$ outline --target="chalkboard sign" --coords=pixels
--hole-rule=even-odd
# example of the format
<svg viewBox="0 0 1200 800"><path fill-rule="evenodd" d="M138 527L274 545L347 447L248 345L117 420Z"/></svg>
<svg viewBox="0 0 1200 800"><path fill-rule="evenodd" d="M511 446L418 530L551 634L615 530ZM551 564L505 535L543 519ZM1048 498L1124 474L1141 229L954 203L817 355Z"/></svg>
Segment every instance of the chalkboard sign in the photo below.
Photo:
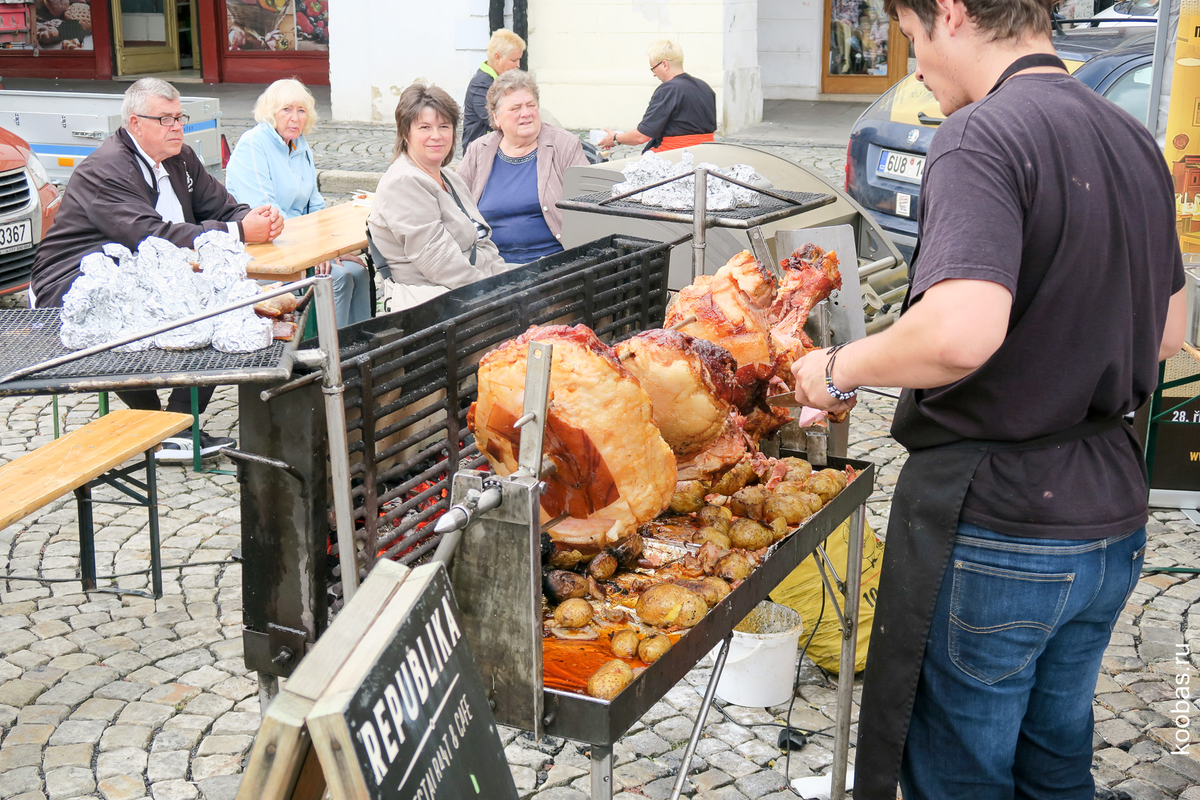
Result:
<svg viewBox="0 0 1200 800"><path fill-rule="evenodd" d="M517 799L517 794L482 682L462 629L462 620L443 566L435 563L414 569L354 653L355 669L344 669L309 713L307 723L334 800L390 800L397 797L418 800L455 800L478 797Z"/></svg>

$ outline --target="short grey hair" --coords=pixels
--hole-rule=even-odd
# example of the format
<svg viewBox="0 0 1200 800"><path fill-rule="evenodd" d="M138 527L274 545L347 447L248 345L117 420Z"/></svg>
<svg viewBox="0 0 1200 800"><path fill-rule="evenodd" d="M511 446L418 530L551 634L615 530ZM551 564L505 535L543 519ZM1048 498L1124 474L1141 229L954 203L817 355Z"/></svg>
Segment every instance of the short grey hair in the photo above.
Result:
<svg viewBox="0 0 1200 800"><path fill-rule="evenodd" d="M179 91L171 84L158 78L146 77L136 81L126 90L121 110L122 118L122 126L127 127L131 116L148 113L150 99L154 97L165 99L169 101L178 99L180 95Z"/></svg>
<svg viewBox="0 0 1200 800"><path fill-rule="evenodd" d="M489 119L494 129L498 129L495 113L500 103L504 97L516 91L527 90L531 93L536 101L540 102L539 90L536 80L529 73L519 69L514 69L499 75L488 89L485 101Z"/></svg>

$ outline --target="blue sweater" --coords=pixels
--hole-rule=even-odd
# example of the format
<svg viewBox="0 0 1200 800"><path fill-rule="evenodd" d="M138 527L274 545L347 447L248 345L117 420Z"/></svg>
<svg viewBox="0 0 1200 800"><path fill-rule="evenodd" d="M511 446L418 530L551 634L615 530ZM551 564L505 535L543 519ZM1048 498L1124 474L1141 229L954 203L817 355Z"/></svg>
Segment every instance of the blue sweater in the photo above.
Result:
<svg viewBox="0 0 1200 800"><path fill-rule="evenodd" d="M325 202L317 187L317 179L312 153L303 136L295 140L295 148L291 150L270 122L262 122L243 134L239 139L226 169L226 188L239 202L248 204L253 208L269 204L279 209L286 220L325 208Z"/></svg>

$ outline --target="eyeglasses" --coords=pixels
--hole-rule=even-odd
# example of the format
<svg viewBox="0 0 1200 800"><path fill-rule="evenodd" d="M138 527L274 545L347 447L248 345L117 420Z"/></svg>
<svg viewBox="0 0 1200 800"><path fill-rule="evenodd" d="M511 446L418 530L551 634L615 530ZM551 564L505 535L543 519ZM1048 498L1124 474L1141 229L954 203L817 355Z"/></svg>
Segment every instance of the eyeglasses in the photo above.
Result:
<svg viewBox="0 0 1200 800"><path fill-rule="evenodd" d="M650 71L653 73L658 67L665 63L665 59L655 64L650 67Z"/></svg>
<svg viewBox="0 0 1200 800"><path fill-rule="evenodd" d="M133 115L145 119L157 120L161 126L171 128L176 122L182 126L187 125L190 120L190 116L186 114L174 115L153 116L138 114Z"/></svg>

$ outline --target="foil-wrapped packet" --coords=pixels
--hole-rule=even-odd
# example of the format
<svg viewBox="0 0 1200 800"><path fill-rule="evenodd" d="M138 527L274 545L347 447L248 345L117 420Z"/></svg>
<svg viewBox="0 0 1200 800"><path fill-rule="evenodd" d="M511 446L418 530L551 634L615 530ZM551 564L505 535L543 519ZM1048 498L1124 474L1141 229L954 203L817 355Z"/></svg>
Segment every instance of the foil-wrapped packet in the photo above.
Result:
<svg viewBox="0 0 1200 800"><path fill-rule="evenodd" d="M273 321L257 316L251 304L242 308L223 313L214 319L214 329L211 343L213 348L225 353L242 353L260 350L271 345L273 338ZM232 286L226 293L226 304L245 299L249 299L261 293L257 284L250 280L243 280Z"/></svg>
<svg viewBox="0 0 1200 800"><path fill-rule="evenodd" d="M246 267L252 259L236 236L224 231L211 231L196 238L196 250L178 247L167 240L151 236L139 244L136 254L117 242L104 245L103 252L90 254L81 261L81 273L64 299L59 340L69 349L79 349L119 339L221 306L235 299L248 299L260 291L256 283L246 279ZM268 347L273 342L271 321L258 318L250 306L214 320L204 320L116 348L124 352L144 350L154 346L170 350L205 348L218 339L224 352L248 352Z"/></svg>
<svg viewBox="0 0 1200 800"><path fill-rule="evenodd" d="M685 149L679 162L672 162L654 153L648 153L638 160L626 165L621 171L626 180L613 186L611 197L675 176L682 176L678 180L644 191L627 199L647 205L673 210L692 210L695 202L695 169L702 166L709 170L706 189L706 210L711 211L731 210L740 206L759 205L759 194L719 178L722 174L748 183L765 181L749 165L738 164L728 168L720 168L710 163L695 164L693 155Z"/></svg>

